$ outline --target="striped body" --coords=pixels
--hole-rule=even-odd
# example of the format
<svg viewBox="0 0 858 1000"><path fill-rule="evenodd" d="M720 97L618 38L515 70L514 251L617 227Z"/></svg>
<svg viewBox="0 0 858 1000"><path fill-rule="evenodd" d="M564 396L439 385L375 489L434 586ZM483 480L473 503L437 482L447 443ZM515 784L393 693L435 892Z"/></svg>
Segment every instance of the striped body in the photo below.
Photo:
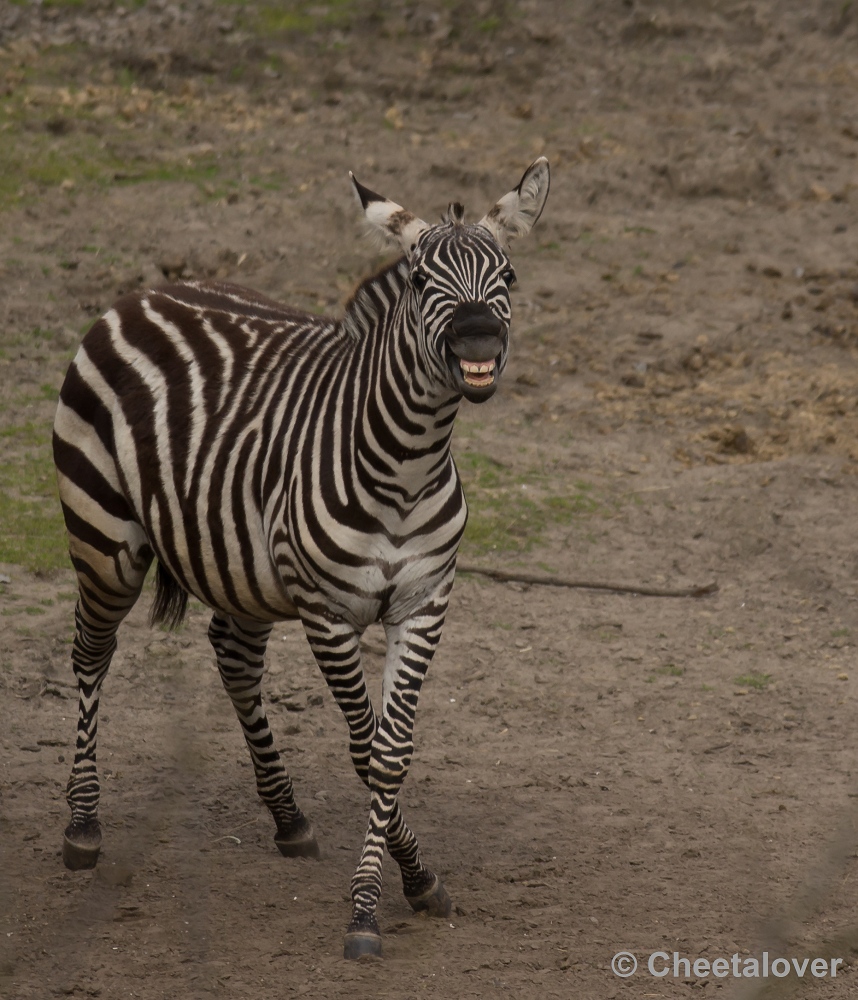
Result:
<svg viewBox="0 0 858 1000"><path fill-rule="evenodd" d="M72 659L81 692L76 751L67 796L73 814L64 839L63 860L72 868L93 867L101 845L96 744L98 703L121 622L138 598L153 558L159 564L153 620L177 624L191 593L214 611L208 637L250 750L259 794L276 820L275 842L286 856L319 856L311 825L295 803L292 782L275 748L261 696L266 647L273 621L299 618L320 669L348 724L353 765L370 792L369 826L352 884L353 910L344 948L348 958L381 951L376 915L384 848L399 863L406 897L414 908L445 917L451 902L439 880L422 862L416 839L402 818L397 796L411 761L413 727L420 689L441 634L468 509L449 446L461 398L480 403L495 391L507 359L512 274L502 237L528 231L548 195L547 163L540 159L478 225L464 225L460 206L452 206L444 223L432 227L353 182L368 219L399 245L405 256L361 284L339 321L298 313L246 289L219 283L187 283L125 296L87 334L63 384L55 425L54 450L60 493L80 594ZM360 662L359 636L374 621L384 624L388 644L379 714L369 696Z"/></svg>
<svg viewBox="0 0 858 1000"><path fill-rule="evenodd" d="M402 264L385 271L360 298L371 299L381 322L360 339L340 323L294 313L236 286L192 283L122 299L87 335L63 388L56 424L58 466L64 503L73 510L96 479L118 522L112 535L121 546L130 519L141 526L153 553L182 587L206 604L227 614L269 622L297 616L295 601L318 592L357 629L389 616L406 615L451 569L450 562L465 524L465 502L448 445L458 398L445 401L437 412L418 412L408 393L387 398L381 411L367 375L389 346L380 341L395 328L383 324L404 281ZM125 550L102 554L123 564L130 556ZM101 561L84 541L84 556Z"/></svg>

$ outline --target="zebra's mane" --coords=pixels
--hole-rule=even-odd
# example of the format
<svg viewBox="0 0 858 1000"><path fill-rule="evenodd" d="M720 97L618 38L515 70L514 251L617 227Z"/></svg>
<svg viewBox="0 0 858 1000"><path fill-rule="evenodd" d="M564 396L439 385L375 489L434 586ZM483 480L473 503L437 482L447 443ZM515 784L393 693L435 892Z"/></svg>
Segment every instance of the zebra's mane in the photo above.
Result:
<svg viewBox="0 0 858 1000"><path fill-rule="evenodd" d="M463 203L457 202L451 202L448 206L447 210L442 217L442 222L461 226L464 222L464 215L465 211Z"/></svg>
<svg viewBox="0 0 858 1000"><path fill-rule="evenodd" d="M362 339L368 320L381 317L388 312L406 286L408 262L404 254L393 261L383 265L360 282L346 302L342 322L343 327L354 340Z"/></svg>

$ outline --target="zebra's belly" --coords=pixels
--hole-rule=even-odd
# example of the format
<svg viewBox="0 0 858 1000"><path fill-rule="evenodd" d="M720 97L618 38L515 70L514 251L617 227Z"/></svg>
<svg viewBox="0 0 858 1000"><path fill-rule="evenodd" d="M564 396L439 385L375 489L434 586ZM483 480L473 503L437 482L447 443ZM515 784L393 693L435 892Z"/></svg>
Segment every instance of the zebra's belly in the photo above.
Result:
<svg viewBox="0 0 858 1000"><path fill-rule="evenodd" d="M452 576L450 562L457 548L459 532L455 530L435 539L432 544L397 543L396 539L367 536L362 551L355 543L350 551L350 560L337 563L316 546L306 542L297 553L291 544L279 545L275 558L287 583L287 591L316 602L320 597L331 612L343 618L360 631L377 622L399 622L417 613Z"/></svg>
<svg viewBox="0 0 858 1000"><path fill-rule="evenodd" d="M298 617L298 611L289 594L282 577L270 557L268 545L259 525L254 525L252 519L242 521L243 532L239 535L234 522L217 530L195 519L173 521L172 537L168 537L153 523L150 541L157 556L188 591L209 607L224 614L260 621L276 621Z"/></svg>
<svg viewBox="0 0 858 1000"><path fill-rule="evenodd" d="M252 587L244 574L237 573L231 577L229 591L221 585L219 579L213 590L213 600L207 602L215 609L231 615L256 621L280 621L299 617L299 612L286 591L281 578L272 572L271 574L256 575Z"/></svg>

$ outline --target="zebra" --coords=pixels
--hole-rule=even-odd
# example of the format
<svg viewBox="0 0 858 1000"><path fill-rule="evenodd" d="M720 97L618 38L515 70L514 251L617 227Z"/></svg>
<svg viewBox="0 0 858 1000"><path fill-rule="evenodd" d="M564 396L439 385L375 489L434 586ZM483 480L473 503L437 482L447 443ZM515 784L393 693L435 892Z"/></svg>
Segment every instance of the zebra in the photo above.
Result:
<svg viewBox="0 0 858 1000"><path fill-rule="evenodd" d="M52 439L59 491L78 588L72 661L79 688L76 751L66 793L72 816L63 837L63 861L70 870L94 868L101 846L96 741L99 697L114 652L118 627L141 594L148 569L157 562L150 622L174 628L183 620L190 594L213 611L208 633L225 690L233 703L252 759L258 793L276 821L275 845L287 857L320 857L314 829L294 800L293 785L276 749L261 696L266 647L274 622L299 619L321 672L348 724L351 761L370 796L367 830L351 886L352 913L343 944L345 958L382 954L377 916L384 847L400 867L404 894L413 910L449 917L451 898L438 876L423 864L416 837L403 818L397 797L413 756L412 735L420 688L441 635L468 513L451 449L452 426L462 399L481 404L495 393L507 361L514 273L506 248L511 238L527 234L544 209L550 182L548 161L541 156L478 223L465 223L463 205L451 202L440 224L429 224L350 177L367 225L398 252L397 259L358 285L339 320L308 315L231 283L192 281L127 294L93 324L71 363L60 394ZM361 666L359 640L366 627L380 621L387 635L380 712L374 710Z"/></svg>

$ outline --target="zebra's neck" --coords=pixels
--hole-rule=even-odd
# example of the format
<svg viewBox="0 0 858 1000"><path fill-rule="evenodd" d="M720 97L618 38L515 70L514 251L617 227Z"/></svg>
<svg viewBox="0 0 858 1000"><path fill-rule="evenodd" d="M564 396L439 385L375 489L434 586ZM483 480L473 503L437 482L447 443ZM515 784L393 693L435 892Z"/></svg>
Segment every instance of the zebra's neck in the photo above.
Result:
<svg viewBox="0 0 858 1000"><path fill-rule="evenodd" d="M431 370L426 347L422 344L416 305L409 291L407 263L404 258L363 283L348 304L342 325L356 346L355 359L361 371L355 372L357 389L355 416L355 461L367 484L374 482L373 492L384 502L394 499L399 505L409 507L447 484L455 474L450 458L451 437L460 397L444 386L437 373Z"/></svg>

